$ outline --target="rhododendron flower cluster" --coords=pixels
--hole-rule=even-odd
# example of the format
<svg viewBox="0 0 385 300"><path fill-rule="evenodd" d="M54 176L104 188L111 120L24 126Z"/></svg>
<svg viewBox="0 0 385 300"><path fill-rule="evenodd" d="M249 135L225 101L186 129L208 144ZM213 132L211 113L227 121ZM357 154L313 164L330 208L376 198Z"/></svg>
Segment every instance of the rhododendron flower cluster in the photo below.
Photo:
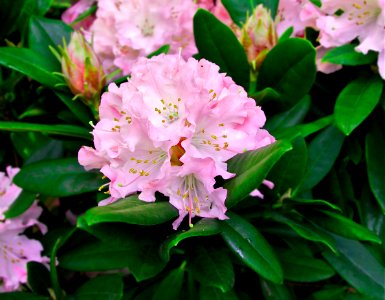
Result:
<svg viewBox="0 0 385 300"><path fill-rule="evenodd" d="M165 0L144 1L132 0L113 0L98 0L97 5L96 18L90 27L89 31L86 35L93 42L93 46L97 54L103 63L103 66L106 73L111 73L119 69L125 74L130 74L132 65L138 57L144 57L155 51L165 44L171 45L169 53L178 53L182 48L182 54L186 59L197 52L194 41L193 32L193 16L197 9L197 5L193 1Z"/></svg>
<svg viewBox="0 0 385 300"><path fill-rule="evenodd" d="M47 228L37 220L43 210L35 203L25 212L20 216L10 219L5 219L4 212L6 212L22 191L19 187L12 183L13 178L19 170L18 168L7 167L7 173L0 172L0 264L0 292L17 290L22 284L27 282L27 264L29 261L46 262L47 258L41 256L41 252L43 248L39 241L30 239L22 234L25 229L34 225L38 225L40 229L44 234Z"/></svg>
<svg viewBox="0 0 385 300"><path fill-rule="evenodd" d="M226 179L235 175L228 172L226 161L237 154L249 150L253 150L271 143L275 140L267 131L261 128L265 122L265 115L252 98L248 98L243 88L234 83L232 79L219 72L218 66L203 59L199 61L191 58L187 61L176 55L161 55L150 59L142 58L132 67L132 75L129 81L118 86L112 82L108 88L109 92L103 93L100 108L100 121L95 126L93 132L95 149L90 147L83 147L79 152L79 162L87 169L98 168L111 181L106 184L110 197L100 204L106 204L140 191L139 198L144 201L155 201L155 192L160 192L169 197L170 203L178 209L180 216L173 224L176 229L184 217L188 214L190 218L196 216L225 219L225 202L227 191L221 187L214 188L216 175Z"/></svg>

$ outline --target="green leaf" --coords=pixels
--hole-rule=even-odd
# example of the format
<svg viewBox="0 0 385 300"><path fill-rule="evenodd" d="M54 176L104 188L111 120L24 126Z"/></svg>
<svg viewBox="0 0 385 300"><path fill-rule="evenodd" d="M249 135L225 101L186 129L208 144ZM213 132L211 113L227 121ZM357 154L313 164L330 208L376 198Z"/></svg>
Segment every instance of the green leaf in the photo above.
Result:
<svg viewBox="0 0 385 300"><path fill-rule="evenodd" d="M130 224L145 225L155 225L164 223L178 216L178 211L167 202L156 202L150 203L139 200L137 194L115 202L106 206L95 207L88 210L83 217L84 221L90 226L96 224L106 222L121 222Z"/></svg>
<svg viewBox="0 0 385 300"><path fill-rule="evenodd" d="M261 67L257 81L257 90L262 90L268 87L272 88L280 94L280 101L284 106L289 107L293 106L309 92L315 80L316 72L315 57L316 51L309 41L297 38L292 38L281 42L272 49L267 55Z"/></svg>
<svg viewBox="0 0 385 300"><path fill-rule="evenodd" d="M331 209L336 211L341 212L341 210L339 207L328 201L323 200L319 199L303 199L295 198L291 198L286 200L287 201L293 202L296 206L306 206L311 205L314 209L314 206L319 206L319 207Z"/></svg>
<svg viewBox="0 0 385 300"><path fill-rule="evenodd" d="M26 132L15 132L11 133L11 138L14 146L19 155L24 159L24 165L45 159L54 159L62 157L64 152L64 145L63 141L55 140L39 132L28 131Z"/></svg>
<svg viewBox="0 0 385 300"><path fill-rule="evenodd" d="M352 66L362 65L374 63L377 57L376 53L372 51L365 55L365 54L355 51L355 47L358 45L347 44L342 46L333 48L325 53L322 59L322 62L329 62L329 63L345 65Z"/></svg>
<svg viewBox="0 0 385 300"><path fill-rule="evenodd" d="M230 16L236 25L237 24L240 28L245 23L247 16L251 15L256 5L256 0L221 0L222 3L228 12Z"/></svg>
<svg viewBox="0 0 385 300"><path fill-rule="evenodd" d="M235 214L228 212L229 219L222 223L222 236L229 247L240 260L246 265L263 277L275 283L279 284L283 282L283 273L279 262L272 248L261 234L257 230L254 226Z"/></svg>
<svg viewBox="0 0 385 300"><path fill-rule="evenodd" d="M221 72L225 72L229 76L238 84L242 86L248 91L250 76L249 66L245 51L234 34L231 29L222 23L214 16L209 12L199 8L194 17L194 33L196 45L202 57L218 65Z"/></svg>
<svg viewBox="0 0 385 300"><path fill-rule="evenodd" d="M53 54L49 48L49 46L53 47L56 51L60 51L58 45L63 45L63 38L69 44L71 32L74 30L62 21L44 18L42 17L32 16L30 20L29 29L29 37L28 35L29 48L45 56L45 58L51 61L53 65L57 65L57 70L61 71L60 63L56 57Z"/></svg>
<svg viewBox="0 0 385 300"><path fill-rule="evenodd" d="M79 288L77 289L75 293L72 297L75 300L118 300L122 299L123 295L123 284L122 277L117 274L111 274L109 275L104 275L96 277L88 281Z"/></svg>
<svg viewBox="0 0 385 300"><path fill-rule="evenodd" d="M260 281L262 291L265 300L290 300L294 299L286 285L279 285L265 279L261 278Z"/></svg>
<svg viewBox="0 0 385 300"><path fill-rule="evenodd" d="M328 247L334 252L336 252L335 243L333 237L317 228L313 225L297 218L302 217L297 214L293 214L292 218L286 216L282 214L276 213L271 213L271 218L275 221L284 224L288 226L292 229L300 236L308 240L322 243Z"/></svg>
<svg viewBox="0 0 385 300"><path fill-rule="evenodd" d="M365 147L365 151L367 166L368 177L369 181L370 187L377 201L381 208L383 213L385 214L385 167L384 169L385 163L385 139L383 135L378 127L373 127L370 132L366 136Z"/></svg>
<svg viewBox="0 0 385 300"><path fill-rule="evenodd" d="M185 262L177 269L173 270L162 280L152 296L151 300L176 300L180 299L180 295L184 278L184 268Z"/></svg>
<svg viewBox="0 0 385 300"><path fill-rule="evenodd" d="M92 240L86 241L68 251L58 258L60 267L76 271L87 272L104 271L128 268L137 281L141 281L152 277L159 273L165 267L166 262L161 259L158 253L159 249L159 237L154 233L146 233L133 230L128 230L122 223L117 226L113 224L102 224L85 229L102 240ZM85 230L84 225L80 227Z"/></svg>
<svg viewBox="0 0 385 300"><path fill-rule="evenodd" d="M232 263L228 255L222 248L210 246L202 247L204 246L198 246L192 251L191 258L188 263L188 267L191 271L195 279L202 285L219 288L224 293L232 289L234 284L235 277Z"/></svg>
<svg viewBox="0 0 385 300"><path fill-rule="evenodd" d="M272 169L269 173L268 177L274 184L274 191L280 194L282 194L289 190L296 190L296 189L302 181L304 176L306 165L307 165L308 153L305 141L302 137L299 137L292 141L293 149L290 151L284 154L278 162Z"/></svg>
<svg viewBox="0 0 385 300"><path fill-rule="evenodd" d="M53 88L58 84L64 83L63 79L53 75L53 72L57 72L58 70L56 65L52 65L51 61L46 59L43 55L34 51L30 49L23 48L9 47L0 47L0 65L10 68L19 72L35 80L48 87Z"/></svg>
<svg viewBox="0 0 385 300"><path fill-rule="evenodd" d="M345 139L344 135L334 126L330 126L317 135L311 142L309 145L308 150L309 157L308 162L308 166L305 173L304 177L304 181L300 187L301 191L304 191L312 189L315 186L324 178L331 169L341 150L343 143Z"/></svg>
<svg viewBox="0 0 385 300"><path fill-rule="evenodd" d="M58 125L54 124L50 125L19 122L0 122L0 131L23 132L38 132L50 134L60 135L81 138L92 140L92 136L86 128L73 125L64 125L60 124Z"/></svg>
<svg viewBox="0 0 385 300"><path fill-rule="evenodd" d="M32 291L38 294L41 294L49 296L49 292L48 289L51 288L51 284L50 275L48 270L47 267L40 263L32 261L31 261L27 263L27 265L28 285L31 287Z"/></svg>
<svg viewBox="0 0 385 300"><path fill-rule="evenodd" d="M199 299L202 300L238 300L238 298L233 290L223 293L220 289L212 287L202 286L200 288Z"/></svg>
<svg viewBox="0 0 385 300"><path fill-rule="evenodd" d="M359 78L349 83L342 91L339 95L336 102L334 111L337 128L340 128L343 133L348 136L351 132L365 120L377 105L379 102L383 87L383 81L378 77L373 77L369 78Z"/></svg>
<svg viewBox="0 0 385 300"><path fill-rule="evenodd" d="M94 119L91 113L91 112L81 101L77 100L73 100L73 95L67 93L55 91L55 93L58 97L68 108L81 122L89 127L89 122Z"/></svg>
<svg viewBox="0 0 385 300"><path fill-rule="evenodd" d="M15 201L14 201L8 209L4 214L7 219L16 217L20 215L26 211L32 204L36 199L36 193L30 192L26 190L22 190L22 191Z"/></svg>
<svg viewBox="0 0 385 300"><path fill-rule="evenodd" d="M265 127L274 137L274 131L278 129L287 128L297 125L302 122L308 112L310 108L311 102L311 98L307 95L293 107L287 111L273 116L267 120Z"/></svg>
<svg viewBox="0 0 385 300"><path fill-rule="evenodd" d="M51 298L40 296L35 294L24 292L12 292L8 293L0 293L0 300L48 300Z"/></svg>
<svg viewBox="0 0 385 300"><path fill-rule="evenodd" d="M23 167L20 171L14 178L15 183L22 188L28 191L56 197L61 197L80 194L97 190L100 185L99 175L96 173L86 172L83 167L79 165L77 158L66 158L62 159L50 160L37 162Z"/></svg>
<svg viewBox="0 0 385 300"><path fill-rule="evenodd" d="M315 222L330 231L342 236L350 239L354 239L366 241L370 241L381 244L381 239L374 233L365 227L339 214L332 212L324 210L319 210L320 214L316 214L314 221Z"/></svg>
<svg viewBox="0 0 385 300"><path fill-rule="evenodd" d="M287 250L285 251L277 251L278 256L280 259L284 274L285 278L291 281L302 282L314 282L327 279L335 275L335 271L327 264L323 260L315 258L305 255L302 253L297 253L293 251Z"/></svg>
<svg viewBox="0 0 385 300"><path fill-rule="evenodd" d="M8 0L8 1L1 1L0 19L2 23L2 26L0 26L0 37L2 41L3 41L6 36L11 33L16 29L18 20L19 20L21 13L23 10L26 1L24 0L11 0L13 1Z"/></svg>
<svg viewBox="0 0 385 300"><path fill-rule="evenodd" d="M159 55L165 53L163 54L167 54L168 53L170 49L170 45L167 44L162 46L161 47L148 55L147 56L148 58L152 58L151 57Z"/></svg>
<svg viewBox="0 0 385 300"><path fill-rule="evenodd" d="M286 141L276 141L275 143L253 151L249 151L238 155L228 161L228 171L232 173L236 173L237 175L226 183L224 186L228 191L226 202L228 208L233 206L246 197L261 184L272 167L280 158L284 153L292 149L292 146Z"/></svg>
<svg viewBox="0 0 385 300"><path fill-rule="evenodd" d="M323 255L330 264L344 279L361 293L370 297L374 300L375 299L382 300L385 294L384 283L385 273L384 268L373 256L364 245L359 242L339 237L335 236L337 246L339 253L338 255L332 253L328 251L323 252Z"/></svg>
<svg viewBox="0 0 385 300"><path fill-rule="evenodd" d="M175 247L183 240L191 237L208 236L217 234L221 232L221 227L219 221L215 220L216 219L203 218L195 224L193 227L186 231L179 233L174 234L167 238L162 244L160 248L160 255L165 261L169 261L170 257L170 250Z"/></svg>

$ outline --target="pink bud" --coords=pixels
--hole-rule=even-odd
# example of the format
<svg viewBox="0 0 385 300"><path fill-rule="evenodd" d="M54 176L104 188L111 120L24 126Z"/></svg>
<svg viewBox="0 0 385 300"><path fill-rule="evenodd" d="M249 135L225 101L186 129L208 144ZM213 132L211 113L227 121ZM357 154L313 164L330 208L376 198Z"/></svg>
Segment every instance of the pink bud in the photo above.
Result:
<svg viewBox="0 0 385 300"><path fill-rule="evenodd" d="M97 102L102 88L105 84L105 76L100 63L90 44L88 44L83 35L79 32L76 31L72 33L70 43L62 52L61 64L63 73L66 81L72 93L81 99L85 104L94 106L92 107L97 109L98 103Z"/></svg>
<svg viewBox="0 0 385 300"><path fill-rule="evenodd" d="M257 70L266 56L267 52L275 46L277 42L277 35L275 25L270 13L261 3L255 9L253 13L247 20L241 30L240 38L239 39L245 50L249 61L252 65L254 70Z"/></svg>

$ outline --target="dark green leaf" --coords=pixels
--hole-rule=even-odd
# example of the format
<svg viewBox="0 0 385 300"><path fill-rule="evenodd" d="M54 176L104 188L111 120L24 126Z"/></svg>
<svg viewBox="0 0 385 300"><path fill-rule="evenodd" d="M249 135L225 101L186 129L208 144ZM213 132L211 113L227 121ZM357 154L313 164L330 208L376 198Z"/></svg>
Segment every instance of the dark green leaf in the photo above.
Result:
<svg viewBox="0 0 385 300"><path fill-rule="evenodd" d="M249 151L238 155L228 161L228 171L237 174L237 176L227 182L224 186L228 191L226 202L226 207L231 207L246 197L261 184L272 167L280 158L284 153L292 149L292 146L286 141L276 141L275 143L253 151Z"/></svg>
<svg viewBox="0 0 385 300"><path fill-rule="evenodd" d="M0 300L48 300L51 298L40 296L35 294L24 292L12 292L8 293L0 293Z"/></svg>
<svg viewBox="0 0 385 300"><path fill-rule="evenodd" d="M84 284L78 289L76 291L72 298L75 300L118 300L122 299L123 293L123 284L121 276L116 274L112 274L110 275L104 275L96 277L88 281Z"/></svg>
<svg viewBox="0 0 385 300"><path fill-rule="evenodd" d="M238 84L242 86L247 90L249 86L250 74L248 61L244 50L237 38L230 28L225 25L209 12L199 8L194 17L194 33L196 45L202 57L216 64L220 67L221 72L225 72L229 76Z"/></svg>
<svg viewBox="0 0 385 300"><path fill-rule="evenodd" d="M293 251L277 251L278 256L280 259L281 263L284 273L284 277L289 280L299 282L314 282L327 279L335 275L335 271L331 267L322 260L305 255L302 253L297 253Z"/></svg>
<svg viewBox="0 0 385 300"><path fill-rule="evenodd" d="M328 234L305 221L296 219L300 216L294 215L290 218L282 214L275 213L271 215L272 219L278 222L286 225L293 229L298 235L308 240L322 243L328 247L333 251L336 252L335 243L334 239Z"/></svg>
<svg viewBox="0 0 385 300"><path fill-rule="evenodd" d="M10 68L19 72L51 88L55 88L56 85L64 82L62 79L52 74L58 71L57 66L52 64L50 60L48 60L42 55L30 49L23 48L9 47L0 47L0 65Z"/></svg>
<svg viewBox="0 0 385 300"><path fill-rule="evenodd" d="M383 87L383 83L381 79L377 77L373 77L371 78L359 78L351 82L342 90L337 99L334 112L335 116L336 124L345 135L350 135L351 132L367 118L379 102Z"/></svg>
<svg viewBox="0 0 385 300"><path fill-rule="evenodd" d="M314 206L318 206L324 208L326 208L338 211L339 212L341 212L341 209L339 207L328 201L323 200L319 199L303 199L295 198L291 198L286 200L292 202L296 205L301 206L306 206L310 205L314 207Z"/></svg>
<svg viewBox="0 0 385 300"><path fill-rule="evenodd" d="M385 273L384 268L360 242L350 240L335 236L337 246L339 253L338 255L334 254L329 251L323 252L324 257L339 274L356 289L363 294L371 297L371 299L382 300L385 294L384 283L384 279Z"/></svg>
<svg viewBox="0 0 385 300"><path fill-rule="evenodd" d="M280 94L280 101L284 106L289 107L293 106L307 94L311 88L315 80L316 73L315 56L315 50L311 43L303 39L296 38L292 38L281 42L272 49L267 55L261 67L257 81L257 90L262 90L268 87L272 88Z"/></svg>
<svg viewBox="0 0 385 300"><path fill-rule="evenodd" d="M322 180L327 174L331 169L334 163L338 156L342 146L345 139L344 135L334 126L330 126L315 137L311 142L308 149L309 158L308 161L308 166L305 173L304 180L300 188L303 191L310 190Z"/></svg>
<svg viewBox="0 0 385 300"><path fill-rule="evenodd" d="M278 129L287 128L294 126L302 122L308 112L310 108L311 102L311 98L307 95L305 97L289 110L279 114L275 115L267 120L265 127L270 133L274 135L274 131Z"/></svg>
<svg viewBox="0 0 385 300"><path fill-rule="evenodd" d="M233 290L232 290L228 292L224 293L219 289L213 287L201 286L200 288L199 299L202 300L238 300L238 298Z"/></svg>
<svg viewBox="0 0 385 300"><path fill-rule="evenodd" d="M56 197L61 197L80 194L92 191L96 191L100 185L99 175L96 173L86 172L83 167L79 165L77 158L66 158L64 159L50 160L33 163L22 168L19 173L15 176L14 181L17 185L28 191Z"/></svg>
<svg viewBox="0 0 385 300"><path fill-rule="evenodd" d="M161 246L160 250L160 254L162 258L166 261L168 261L170 257L170 250L174 247L178 245L178 243L187 238L193 237L204 236L208 236L217 234L221 232L221 227L219 222L214 219L204 218L198 222L191 228L187 231L179 233L172 235L165 240Z"/></svg>
<svg viewBox="0 0 385 300"><path fill-rule="evenodd" d="M385 139L379 128L375 127L366 135L366 148L365 152L366 156L368 177L369 181L370 187L374 195L384 214L385 214L385 167L384 169L385 163Z"/></svg>
<svg viewBox="0 0 385 300"><path fill-rule="evenodd" d="M20 215L28 209L36 199L36 193L30 192L26 190L22 190L22 191L15 201L13 202L9 208L5 213L5 217L9 219L9 218L13 218L18 216Z"/></svg>
<svg viewBox="0 0 385 300"><path fill-rule="evenodd" d="M296 189L303 179L304 174L308 156L306 144L302 137L299 137L292 141L293 149L283 155L281 159L274 166L270 172L268 177L274 184L274 189L277 193L282 194L286 192L290 189L291 191Z"/></svg>
<svg viewBox="0 0 385 300"><path fill-rule="evenodd" d="M1 27L0 25L0 37L2 41L7 35L11 33L16 29L17 23L18 20L20 16L26 1L24 0L14 0L10 1L2 1L1 3L0 18L2 25Z"/></svg>
<svg viewBox="0 0 385 300"><path fill-rule="evenodd" d="M157 225L168 221L178 216L178 211L167 202L159 202L149 203L139 200L137 194L118 201L106 206L95 207L88 210L84 216L84 219L89 226L99 223L108 222L120 222L141 225Z"/></svg>
<svg viewBox="0 0 385 300"><path fill-rule="evenodd" d="M32 291L38 294L49 295L49 293L48 289L51 288L51 283L49 271L47 267L40 263L32 261L31 261L27 263L28 285L31 287Z"/></svg>
<svg viewBox="0 0 385 300"><path fill-rule="evenodd" d="M283 279L283 273L279 262L272 248L261 234L257 230L253 225L233 213L228 213L229 219L223 222L222 227L223 227L222 236L229 247L240 260L264 278L276 283L282 283Z"/></svg>
<svg viewBox="0 0 385 300"><path fill-rule="evenodd" d="M19 122L0 122L0 131L23 132L39 132L43 133L59 135L75 137L91 140L92 138L91 134L90 134L88 129L82 127L71 125L63 125L59 124L59 125L54 124L50 125Z"/></svg>
<svg viewBox="0 0 385 300"><path fill-rule="evenodd" d="M226 9L234 22L236 24L240 27L245 23L247 16L251 15L256 5L256 0L221 0L221 1L223 5Z"/></svg>
<svg viewBox="0 0 385 300"><path fill-rule="evenodd" d="M374 233L363 226L339 214L332 212L324 210L318 210L323 214L317 214L314 219L314 221L330 231L342 236L350 239L354 239L366 241L371 241L377 243L381 243L381 239Z"/></svg>
<svg viewBox="0 0 385 300"><path fill-rule="evenodd" d="M30 20L28 41L29 43L29 48L43 55L46 59L51 61L53 65L57 65L57 70L60 71L61 70L60 63L56 57L53 54L49 48L49 46L53 47L57 51L59 51L58 45L63 45L63 39L65 39L68 45L70 38L70 34L74 30L62 21L33 16Z"/></svg>
<svg viewBox="0 0 385 300"><path fill-rule="evenodd" d="M211 246L201 247L196 247L191 256L191 259L188 263L188 267L197 281L202 285L204 285L219 288L224 293L232 289L235 278L232 263L226 252L220 248Z"/></svg>
<svg viewBox="0 0 385 300"><path fill-rule="evenodd" d="M73 100L73 95L71 95L67 93L62 92L58 92L56 91L55 93L58 97L69 109L82 123L88 126L89 126L89 122L94 119L91 113L91 112L81 101L77 100Z"/></svg>
<svg viewBox="0 0 385 300"><path fill-rule="evenodd" d="M169 51L170 47L171 46L167 44L165 45L160 47L160 48L146 56L149 58L151 58L151 57L159 55L165 53L163 54L167 54Z"/></svg>
<svg viewBox="0 0 385 300"><path fill-rule="evenodd" d="M290 300L294 299L286 285L282 285L276 284L270 281L269 281L262 278L260 280L263 296L264 294L265 300Z"/></svg>
<svg viewBox="0 0 385 300"><path fill-rule="evenodd" d="M92 272L97 271L103 271L128 268L137 281L141 281L153 277L163 269L166 264L159 256L159 238L154 234L146 234L128 230L120 224L117 226L103 224L86 228L84 224L80 227L87 230L102 240L92 240L83 243L77 247L70 250L58 258L60 267L76 271Z"/></svg>
<svg viewBox="0 0 385 300"><path fill-rule="evenodd" d="M152 296L151 300L176 300L180 299L183 281L184 279L184 263L177 269L173 270L162 280Z"/></svg>
<svg viewBox="0 0 385 300"><path fill-rule="evenodd" d="M368 64L375 62L377 56L375 52L371 51L366 55L362 54L364 53L356 52L355 49L356 45L351 44L347 44L342 46L334 48L330 50L323 56L322 61L331 63L336 64L346 65L353 66Z"/></svg>

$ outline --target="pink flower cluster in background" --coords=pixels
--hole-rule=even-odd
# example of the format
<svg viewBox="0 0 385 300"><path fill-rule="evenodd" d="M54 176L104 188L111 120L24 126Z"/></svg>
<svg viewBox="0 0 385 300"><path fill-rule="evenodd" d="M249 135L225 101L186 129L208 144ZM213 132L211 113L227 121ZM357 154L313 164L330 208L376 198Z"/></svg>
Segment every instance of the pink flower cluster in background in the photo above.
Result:
<svg viewBox="0 0 385 300"><path fill-rule="evenodd" d="M237 154L249 150L253 150L271 143L275 140L266 130L261 129L265 122L265 114L246 93L243 88L235 84L232 79L219 72L218 66L203 59L199 61L192 58L186 61L178 55L160 55L150 59L140 58L132 68L131 79L119 87L112 83L102 97L99 113L100 119L93 131L95 149L90 147L83 147L79 152L79 162L87 169L97 168L111 181L106 184L111 197L100 204L104 205L139 191L139 198L144 201L155 201L155 192L160 192L169 197L170 203L178 209L180 216L173 224L175 230L187 213L190 218L197 216L225 219L225 202L227 191L222 188L214 188L216 175L226 179L234 176L227 171L226 161Z"/></svg>
<svg viewBox="0 0 385 300"><path fill-rule="evenodd" d="M11 182L19 170L18 168L7 167L6 173L0 172L0 264L0 292L13 291L18 289L20 285L27 282L27 263L31 261L42 262L47 262L47 258L41 256L41 252L43 248L39 241L31 239L22 234L26 228L37 225L44 234L47 230L45 226L37 220L43 210L35 203L29 209L19 216L11 219L6 219L4 214L21 193L21 189Z"/></svg>

